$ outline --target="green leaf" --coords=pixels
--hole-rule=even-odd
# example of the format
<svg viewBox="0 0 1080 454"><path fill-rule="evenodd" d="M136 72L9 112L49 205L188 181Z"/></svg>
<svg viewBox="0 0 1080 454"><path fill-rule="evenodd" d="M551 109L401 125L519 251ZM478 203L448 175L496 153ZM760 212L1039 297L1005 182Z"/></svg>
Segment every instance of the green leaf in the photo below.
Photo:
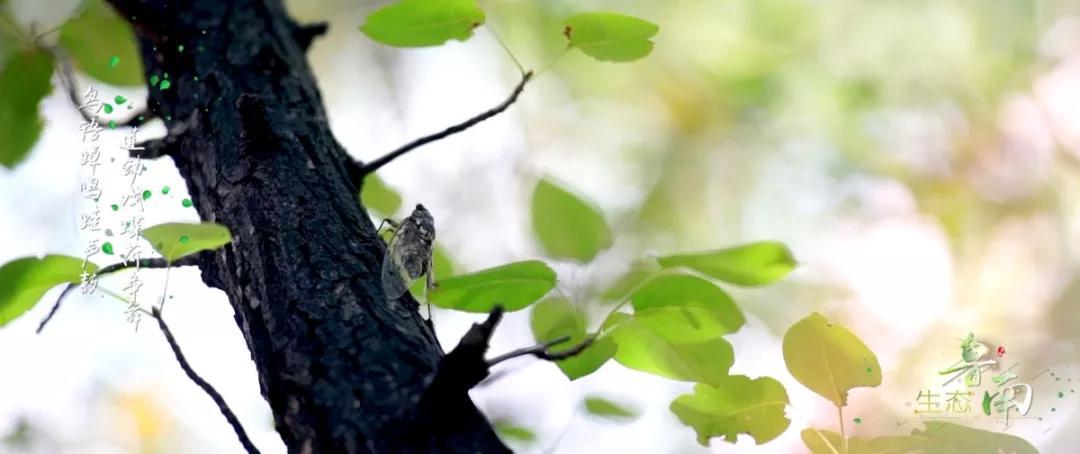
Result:
<svg viewBox="0 0 1080 454"><path fill-rule="evenodd" d="M556 297L545 299L534 305L530 320L530 325L536 342L544 343L566 336L570 340L550 349L555 352L572 348L585 340L587 335L587 322L584 315L565 298ZM615 345L610 339L600 338L580 353L570 358L554 362L569 379L573 380L593 373L615 354Z"/></svg>
<svg viewBox="0 0 1080 454"><path fill-rule="evenodd" d="M1030 443L1022 438L1002 433L982 430L948 422L936 421L926 421L924 430L912 430L912 437L926 438L928 446L932 447L931 453L994 453L1037 454L1038 450Z"/></svg>
<svg viewBox="0 0 1080 454"><path fill-rule="evenodd" d="M840 407L846 406L848 390L857 387L875 387L881 384L881 372L876 356L859 338L842 326L830 323L820 314L814 313L795 324L785 333L783 341L783 355L789 372L803 385Z"/></svg>
<svg viewBox="0 0 1080 454"><path fill-rule="evenodd" d="M612 244L612 234L599 209L574 195L545 178L539 181L534 191L531 205L532 225L543 249L551 257L589 262L602 250L609 248Z"/></svg>
<svg viewBox="0 0 1080 454"><path fill-rule="evenodd" d="M738 285L751 286L765 285L778 281L794 269L797 263L786 246L778 242L758 242L710 252L673 255L659 258L658 261L663 268L684 267L692 269L722 281Z"/></svg>
<svg viewBox="0 0 1080 454"><path fill-rule="evenodd" d="M76 16L68 20L60 29L59 43L72 58L80 69L91 77L111 85L130 86L144 84L144 72L141 58L131 26L101 0L85 0L83 10ZM113 65L114 57L118 63Z"/></svg>
<svg viewBox="0 0 1080 454"><path fill-rule="evenodd" d="M575 15L566 20L564 34L568 39L570 47L578 48L587 55L599 61L626 62L636 60L646 56L652 51L654 44L650 39L657 34L659 27L652 23L635 17L614 13L595 12Z"/></svg>
<svg viewBox="0 0 1080 454"><path fill-rule="evenodd" d="M525 428L513 424L507 421L504 420L500 421L495 421L492 425L498 436L505 441L511 441L526 444L532 443L536 441L536 435L531 431Z"/></svg>
<svg viewBox="0 0 1080 454"><path fill-rule="evenodd" d="M726 376L714 384L696 384L693 394L683 394L673 401L670 408L682 423L693 428L697 434L697 441L704 446L708 446L710 438L723 436L728 443L735 443L739 434L749 434L759 445L774 439L784 432L791 423L785 414L785 407L790 403L786 391L778 381L769 377L762 377L752 380L745 376Z"/></svg>
<svg viewBox="0 0 1080 454"><path fill-rule="evenodd" d="M53 70L53 57L48 51L38 48L29 48L7 55L0 68L0 166L11 168L23 161L37 141L44 126L44 122L39 112L39 103L51 90L50 78Z"/></svg>
<svg viewBox="0 0 1080 454"><path fill-rule="evenodd" d="M616 312L611 315L605 324L605 330L617 346L615 353L616 361L628 368L676 380L709 383L717 383L726 377L734 360L734 353L730 344L720 337L698 342L672 342L650 330L645 324L629 315Z"/></svg>
<svg viewBox="0 0 1080 454"><path fill-rule="evenodd" d="M363 204L367 209L373 210L385 216L393 216L400 208L402 200L399 194L394 190L386 185L384 181L373 173L364 178L361 194L361 199Z"/></svg>
<svg viewBox="0 0 1080 454"><path fill-rule="evenodd" d="M370 38L381 43L397 47L423 47L440 45L452 39L463 41L471 37L474 28L484 23L485 15L474 0L401 0L378 9L370 14L360 30Z"/></svg>
<svg viewBox="0 0 1080 454"><path fill-rule="evenodd" d="M28 257L15 260L0 266L0 326L4 326L30 309L41 299L48 290L60 284L80 284L84 259L61 255L47 255L41 258ZM99 268L91 262L86 262L85 269L87 273L95 273Z"/></svg>
<svg viewBox="0 0 1080 454"><path fill-rule="evenodd" d="M737 331L745 322L744 316L733 300L720 288L707 280L694 276L682 274L661 274L648 281L631 295L631 300L634 310L634 318L641 322L653 332L669 341L676 342L695 342L704 341Z"/></svg>
<svg viewBox="0 0 1080 454"><path fill-rule="evenodd" d="M224 226L213 223L167 223L153 226L142 231L141 235L147 240L156 251L169 261L174 261L187 255L206 250L213 250L232 242L231 232Z"/></svg>
<svg viewBox="0 0 1080 454"><path fill-rule="evenodd" d="M635 419L639 416L638 412L627 408L609 400L595 396L587 396L584 401L585 410L590 414L601 418L618 421L626 421Z"/></svg>
<svg viewBox="0 0 1080 454"><path fill-rule="evenodd" d="M523 261L438 280L433 291L429 295L429 302L439 307L469 312L488 313L497 305L501 305L508 312L520 310L534 303L554 288L556 281L556 274L549 266L539 261Z"/></svg>
<svg viewBox="0 0 1080 454"><path fill-rule="evenodd" d="M866 438L854 437L847 439L847 454L903 454L915 452L923 452L930 447L925 439L909 436L889 436L885 437ZM809 428L801 431L801 438L812 454L835 454L842 451L840 434L830 431Z"/></svg>

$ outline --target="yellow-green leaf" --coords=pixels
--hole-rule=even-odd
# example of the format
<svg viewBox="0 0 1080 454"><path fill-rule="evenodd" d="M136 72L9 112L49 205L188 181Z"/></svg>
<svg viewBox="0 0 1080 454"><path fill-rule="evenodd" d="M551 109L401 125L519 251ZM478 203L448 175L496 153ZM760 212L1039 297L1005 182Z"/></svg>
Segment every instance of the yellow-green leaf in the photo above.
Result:
<svg viewBox="0 0 1080 454"><path fill-rule="evenodd" d="M38 48L26 48L7 55L0 64L0 133L0 166L11 168L23 161L36 142L44 126L44 122L39 112L39 103L51 90L50 78L53 70L53 57L48 51Z"/></svg>
<svg viewBox="0 0 1080 454"><path fill-rule="evenodd" d="M385 216L392 216L397 213L402 203L400 195L394 190L385 184L385 182L375 174L373 173L365 177L361 192L361 199L363 204L367 209L375 211Z"/></svg>
<svg viewBox="0 0 1080 454"><path fill-rule="evenodd" d="M631 295L631 300L634 310L634 317L653 332L669 341L676 342L698 342L716 338L722 335L737 331L745 322L744 316L731 297L716 285L704 279L694 276L682 274L661 274L649 280Z"/></svg>
<svg viewBox="0 0 1080 454"><path fill-rule="evenodd" d="M734 361L734 352L730 344L721 337L697 342L673 342L657 334L632 316L620 313L613 313L605 323L605 334L602 339L609 336L617 346L615 352L616 361L628 368L676 380L709 383L717 383L728 375L729 370Z"/></svg>
<svg viewBox="0 0 1080 454"><path fill-rule="evenodd" d="M169 261L174 261L187 255L206 250L213 250L232 242L231 232L224 226L213 223L167 223L153 226L142 231L141 235L147 240L156 251Z"/></svg>
<svg viewBox="0 0 1080 454"><path fill-rule="evenodd" d="M522 261L443 279L437 280L435 288L428 296L428 301L439 307L469 312L488 313L497 305L501 305L508 312L522 309L534 303L554 288L556 281L556 274L549 266L539 261Z"/></svg>
<svg viewBox="0 0 1080 454"><path fill-rule="evenodd" d="M820 314L814 313L795 324L785 333L783 341L783 356L789 372L803 385L840 407L847 406L848 390L857 387L875 387L881 384L881 372L876 356L858 337L842 326L830 323Z"/></svg>
<svg viewBox="0 0 1080 454"><path fill-rule="evenodd" d="M545 178L539 181L533 193L531 207L532 225L541 246L550 257L589 262L601 251L612 245L612 233L599 209L591 204Z"/></svg>
<svg viewBox="0 0 1080 454"><path fill-rule="evenodd" d="M371 13L360 30L370 38L381 43L397 47L423 47L440 45L452 39L463 41L471 37L474 28L484 23L486 17L475 0L401 0L385 6Z"/></svg>
<svg viewBox="0 0 1080 454"><path fill-rule="evenodd" d="M903 454L924 452L929 447L926 439L909 436L888 436L871 438L852 437L847 439L847 454ZM835 454L842 451L840 434L831 431L809 428L801 431L801 438L812 454Z"/></svg>
<svg viewBox="0 0 1080 454"><path fill-rule="evenodd" d="M579 49L587 55L599 61L625 62L635 60L645 57L652 51L654 44L651 39L660 30L657 25L638 18L616 13L594 12L579 14L568 18L565 23L564 34L568 39L571 47Z"/></svg>
<svg viewBox="0 0 1080 454"><path fill-rule="evenodd" d="M84 270L83 259L61 255L47 255L41 258L28 257L15 260L0 266L0 327L18 317L33 307L48 290L61 284L77 284L81 282L81 274ZM90 262L86 262L85 271L91 274L96 272L98 267Z"/></svg>
<svg viewBox="0 0 1080 454"><path fill-rule="evenodd" d="M781 279L794 269L797 263L786 246L778 242L757 242L709 252L672 255L659 258L658 262L665 268L678 267L690 268L725 282L747 286L755 286L769 284Z"/></svg>
<svg viewBox="0 0 1080 454"><path fill-rule="evenodd" d="M587 396L584 401L585 410L592 415L600 418L622 422L634 420L639 416L638 412L604 398L596 396Z"/></svg>
<svg viewBox="0 0 1080 454"><path fill-rule="evenodd" d="M144 81L144 72L141 58L133 31L129 23L118 15L111 7L101 0L85 0L83 8L77 15L67 21L60 29L59 43L72 58L80 69L93 78L109 84L124 86L142 85Z"/></svg>
<svg viewBox="0 0 1080 454"><path fill-rule="evenodd" d="M534 305L530 320L530 324L535 340L539 343L545 343L563 337L570 337L567 341L551 349L556 352L572 348L585 340L588 335L586 317L566 299L559 296L545 299ZM615 344L608 338L599 338L583 351L573 357L554 362L571 381L594 372L615 354Z"/></svg>
<svg viewBox="0 0 1080 454"><path fill-rule="evenodd" d="M714 384L697 384L692 394L683 394L673 401L670 408L682 423L693 428L697 434L697 442L706 447L712 437L723 437L728 443L735 443L739 434L749 434L759 445L776 438L788 428L790 421L786 416L785 407L790 403L786 391L778 381L769 377L761 377L752 380L744 375L723 377Z"/></svg>
<svg viewBox="0 0 1080 454"><path fill-rule="evenodd" d="M983 430L943 421L926 421L924 430L913 429L911 436L926 439L932 453L999 453L1022 454L1037 454L1038 450L1029 442L1019 437L1003 433Z"/></svg>

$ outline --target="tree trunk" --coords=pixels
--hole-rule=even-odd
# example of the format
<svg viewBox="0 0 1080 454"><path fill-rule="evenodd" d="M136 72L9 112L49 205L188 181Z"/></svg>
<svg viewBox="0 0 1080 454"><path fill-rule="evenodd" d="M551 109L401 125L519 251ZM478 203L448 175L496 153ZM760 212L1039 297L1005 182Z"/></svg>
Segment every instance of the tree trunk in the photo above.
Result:
<svg viewBox="0 0 1080 454"><path fill-rule="evenodd" d="M420 403L444 355L429 325L421 317L411 296L388 302L379 278L384 246L358 197L350 176L350 159L332 135L305 53L311 35L289 18L280 0L196 0L161 2L133 0L109 0L134 26L149 80L153 75L170 82L168 87L150 87L149 105L171 130L184 130L165 151L173 158L203 220L229 226L235 241L199 260L204 282L226 292L258 370L262 394L268 400L280 435L291 452L507 452L463 390L458 398L425 398L425 402L453 403L421 417Z"/></svg>

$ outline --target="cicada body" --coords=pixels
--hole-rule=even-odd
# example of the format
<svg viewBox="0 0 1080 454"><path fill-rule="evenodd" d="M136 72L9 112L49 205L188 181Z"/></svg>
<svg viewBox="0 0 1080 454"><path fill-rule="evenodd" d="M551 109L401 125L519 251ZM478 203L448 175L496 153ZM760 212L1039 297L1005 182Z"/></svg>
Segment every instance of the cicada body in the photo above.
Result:
<svg viewBox="0 0 1080 454"><path fill-rule="evenodd" d="M388 243L388 247L383 261L381 279L384 291L388 299L397 299L407 292L411 283L422 276L426 276L426 288L430 290L433 286L434 280L432 269L432 253L435 236L434 221L432 216L421 204L417 204L413 212L399 223L387 219L386 222L393 226L393 234Z"/></svg>

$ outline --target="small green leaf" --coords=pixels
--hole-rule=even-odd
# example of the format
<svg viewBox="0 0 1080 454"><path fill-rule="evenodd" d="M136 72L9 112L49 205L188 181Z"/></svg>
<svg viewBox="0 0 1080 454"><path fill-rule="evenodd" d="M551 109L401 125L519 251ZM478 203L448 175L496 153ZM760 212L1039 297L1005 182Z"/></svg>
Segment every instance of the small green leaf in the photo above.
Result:
<svg viewBox="0 0 1080 454"><path fill-rule="evenodd" d="M744 316L731 297L716 285L704 279L694 276L682 274L661 274L648 281L631 295L631 300L634 310L634 317L653 332L669 341L676 342L696 342L708 340L737 331L745 322Z"/></svg>
<svg viewBox="0 0 1080 454"><path fill-rule="evenodd" d="M697 442L708 447L710 438L723 436L728 443L735 443L739 434L749 434L759 445L774 439L784 432L790 424L784 408L790 403L786 391L778 381L769 377L761 377L752 380L745 376L738 375L725 377L716 381L715 385L703 384L696 385L692 394L683 394L673 401L670 408L682 423L693 428L697 433Z"/></svg>
<svg viewBox="0 0 1080 454"><path fill-rule="evenodd" d="M212 223L167 223L158 225L142 230L141 234L151 245L154 249L169 261L174 261L187 255L206 250L213 250L232 242L232 237L228 229L224 226Z"/></svg>
<svg viewBox="0 0 1080 454"><path fill-rule="evenodd" d="M401 205L402 200L399 194L394 190L386 185L383 180L373 173L365 177L361 193L361 199L364 206L386 216L392 216L397 213Z"/></svg>
<svg viewBox="0 0 1080 454"><path fill-rule="evenodd" d="M438 280L433 291L428 295L429 302L439 307L469 312L488 313L497 305L501 305L508 312L520 310L534 303L554 288L556 281L556 274L549 266L539 261L523 261Z"/></svg>
<svg viewBox="0 0 1080 454"><path fill-rule="evenodd" d="M588 334L585 316L565 298L556 297L545 299L534 305L530 321L534 339L539 343L545 343L563 337L569 337L568 341L551 348L556 352L571 348L583 342ZM555 362L565 375L572 380L588 375L595 371L615 354L615 344L608 338L599 338L594 341L592 345L573 357Z"/></svg>
<svg viewBox="0 0 1080 454"><path fill-rule="evenodd" d="M639 416L638 412L625 407L609 400L595 396L587 396L584 401L585 410L590 414L601 418L618 421L627 421L635 419Z"/></svg>
<svg viewBox="0 0 1080 454"><path fill-rule="evenodd" d="M793 270L797 263L786 246L777 242L758 242L710 252L673 255L659 258L658 262L665 268L684 267L692 269L722 281L738 285L753 286L769 284L779 280Z"/></svg>
<svg viewBox="0 0 1080 454"><path fill-rule="evenodd" d="M47 255L41 258L31 257L18 259L0 266L0 326L4 326L30 309L42 298L47 291L58 285L67 283L80 284L84 259L61 255ZM84 269L88 273L95 273L99 267L87 261Z"/></svg>
<svg viewBox="0 0 1080 454"><path fill-rule="evenodd" d="M516 442L524 444L532 443L536 441L536 435L531 431L525 428L515 425L507 421L504 420L500 421L495 421L492 425L497 434L502 440Z"/></svg>
<svg viewBox="0 0 1080 454"><path fill-rule="evenodd" d="M847 439L847 454L887 454L920 453L925 452L930 447L925 439L909 436L888 436L871 438L852 437ZM801 438L812 454L835 454L842 451L841 438L839 434L831 431L809 428L801 431Z"/></svg>
<svg viewBox="0 0 1080 454"><path fill-rule="evenodd" d="M423 47L440 45L452 39L463 41L471 37L474 28L484 23L486 17L475 0L401 0L385 6L371 13L360 30L370 38L381 43L397 47Z"/></svg>
<svg viewBox="0 0 1080 454"><path fill-rule="evenodd" d="M783 341L783 356L789 372L803 385L840 407L846 406L849 389L857 387L875 387L881 384L880 366L875 355L859 338L842 326L830 323L820 314L814 313L795 324L785 333Z"/></svg>
<svg viewBox="0 0 1080 454"><path fill-rule="evenodd" d="M640 371L676 380L709 383L715 383L727 376L730 368L734 362L734 353L730 344L721 337L698 342L672 342L652 331L643 323L629 315L616 312L612 314L605 323L605 335L601 339L610 336L616 345L615 358L623 366Z"/></svg>
<svg viewBox="0 0 1080 454"><path fill-rule="evenodd" d="M533 228L543 248L551 257L575 260L588 263L602 250L609 248L612 244L612 234L599 209L545 178L539 181L533 193L531 211Z"/></svg>
<svg viewBox="0 0 1080 454"><path fill-rule="evenodd" d="M103 82L114 85L127 86L140 85L144 83L142 62L132 28L129 23L120 17L103 0L85 0L84 7L80 13L66 22L60 29L59 43L74 60L77 66L88 75Z"/></svg>
<svg viewBox="0 0 1080 454"><path fill-rule="evenodd" d="M50 80L53 68L53 56L45 50L37 48L29 48L7 55L0 68L0 166L11 168L24 160L37 141L43 128L44 123L39 111L39 102L53 89Z"/></svg>
<svg viewBox="0 0 1080 454"><path fill-rule="evenodd" d="M587 55L599 61L626 62L636 60L646 56L652 51L654 44L650 39L657 34L659 27L652 23L635 17L614 13L595 12L575 15L566 20L564 34L569 39L569 45L580 49Z"/></svg>

